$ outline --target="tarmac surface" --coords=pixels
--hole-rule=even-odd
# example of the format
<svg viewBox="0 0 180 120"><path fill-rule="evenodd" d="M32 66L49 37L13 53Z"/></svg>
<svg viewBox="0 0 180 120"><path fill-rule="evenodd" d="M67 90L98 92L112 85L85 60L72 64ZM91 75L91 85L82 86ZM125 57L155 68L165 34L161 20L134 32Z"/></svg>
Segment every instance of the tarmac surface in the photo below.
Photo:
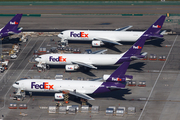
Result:
<svg viewBox="0 0 180 120"><path fill-rule="evenodd" d="M113 14L118 14L116 13L123 14L159 14L174 13L179 14L178 10L179 11L180 10L179 5L138 5L121 5L123 6L117 5L69 5L50 5L52 6L42 5L22 5L18 6L1 6L0 10L0 14L14 14L18 13L29 14L63 14L67 13L76 14L83 14L81 13L90 14Z"/></svg>
<svg viewBox="0 0 180 120"><path fill-rule="evenodd" d="M34 63L29 62L33 55L33 52L41 47L45 47L49 49L54 46L57 46L59 39L57 36L47 37L40 36L36 37L28 37L28 41L25 43L21 43L21 49L17 59L10 60L9 69L3 73L0 74L0 119L3 114L5 120L17 120L21 119L28 120L32 119L35 120L54 120L58 119L71 120L92 120L90 119L99 120L114 120L118 119L127 120L170 120L168 119L175 120L179 119L180 112L179 109L180 95L178 95L180 82L179 83L180 74L179 70L180 50L180 42L179 35L165 35L163 40L159 39L147 41L143 49L143 52L148 52L148 55L152 54L156 54L157 58L162 55L166 55L166 61L161 61L157 60L153 61L149 60L138 60L131 62L126 74L129 75L133 75L135 82L136 80L137 85L139 81L146 81L146 87L142 87L134 86L135 87L126 86L126 89L101 94L91 95L96 100L92 101L88 101L89 105L96 105L100 106L100 110L99 114L85 113L78 113L75 115L65 115L57 113L55 114L49 114L47 109L39 109L42 107L55 106L57 101L54 101L54 94L33 94L33 96L26 95L26 99L22 101L15 101L10 99L10 96L14 96L13 92L16 90L12 86L13 83L21 78L28 77L40 76L40 78L54 78L56 74L63 74L65 78L77 79L78 77L87 78L94 78L101 77L105 74L111 74L119 65L104 67L98 66L98 70L92 70L87 73L79 71L75 72L65 72L64 66L52 68L43 72L38 72L36 67L34 67ZM20 25L25 29L103 29L112 29L129 25L133 25L137 29L146 29L161 15L145 16L137 17L133 16L129 17L115 16L109 16L85 15L81 16L75 15L62 16L52 15L46 15L39 17L23 17ZM92 48L90 43L71 43L68 45L72 48L80 48L82 52L86 49L92 49L92 51L103 49L108 49L107 53L114 54L118 54L125 51L130 48L132 44L125 43L121 46L110 47ZM108 106L121 106L126 107L126 113L123 117L113 116L106 116L105 111ZM28 109L24 110L20 109L8 109L10 103L27 103ZM180 28L178 22L165 22L162 29L171 29L175 30ZM127 114L127 107L136 107L136 113L131 115ZM80 102L71 96L69 105L80 105ZM9 21L10 17L1 17L2 18L1 27ZM12 43L2 43L3 48L9 48ZM176 16L168 18L169 19L177 20L180 18ZM20 112L28 115L26 116L19 116ZM107 25L100 25L103 23L111 23ZM141 98L145 98L145 100L138 100ZM11 12L7 8L7 13ZM20 9L17 6L13 8ZM50 41L50 39L54 39L54 41ZM46 11L42 11L42 13Z"/></svg>

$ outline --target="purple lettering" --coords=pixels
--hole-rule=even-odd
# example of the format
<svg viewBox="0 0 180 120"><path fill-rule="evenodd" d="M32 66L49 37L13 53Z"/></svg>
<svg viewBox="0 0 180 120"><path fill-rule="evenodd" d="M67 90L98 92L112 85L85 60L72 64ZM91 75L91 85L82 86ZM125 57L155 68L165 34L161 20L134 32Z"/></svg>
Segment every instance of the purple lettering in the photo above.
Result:
<svg viewBox="0 0 180 120"><path fill-rule="evenodd" d="M53 56L50 56L49 59L49 61L58 62L59 61L59 57L57 58L53 58Z"/></svg>
<svg viewBox="0 0 180 120"><path fill-rule="evenodd" d="M39 86L40 89L44 89L44 83L40 85Z"/></svg>
<svg viewBox="0 0 180 120"><path fill-rule="evenodd" d="M81 37L81 32L79 33L70 32L70 37Z"/></svg>
<svg viewBox="0 0 180 120"><path fill-rule="evenodd" d="M37 83L35 86L36 89L39 89L39 85Z"/></svg>
<svg viewBox="0 0 180 120"><path fill-rule="evenodd" d="M72 37L73 33L72 31L70 34L70 37Z"/></svg>
<svg viewBox="0 0 180 120"><path fill-rule="evenodd" d="M40 84L35 84L35 82L32 82L31 85L32 90L33 88L38 89L44 89L44 83L39 85Z"/></svg>
<svg viewBox="0 0 180 120"><path fill-rule="evenodd" d="M50 56L49 59L50 62L53 56Z"/></svg>
<svg viewBox="0 0 180 120"><path fill-rule="evenodd" d="M34 83L36 82L32 82L31 85L32 90L33 88L34 85L35 87Z"/></svg>

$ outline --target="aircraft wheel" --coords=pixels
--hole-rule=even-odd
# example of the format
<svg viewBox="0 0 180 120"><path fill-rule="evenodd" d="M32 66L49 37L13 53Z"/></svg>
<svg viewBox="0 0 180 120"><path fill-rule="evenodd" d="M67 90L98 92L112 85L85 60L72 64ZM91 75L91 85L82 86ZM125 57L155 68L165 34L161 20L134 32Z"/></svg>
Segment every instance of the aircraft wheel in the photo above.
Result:
<svg viewBox="0 0 180 120"><path fill-rule="evenodd" d="M50 68L50 66L48 65L46 65L46 69L49 70Z"/></svg>

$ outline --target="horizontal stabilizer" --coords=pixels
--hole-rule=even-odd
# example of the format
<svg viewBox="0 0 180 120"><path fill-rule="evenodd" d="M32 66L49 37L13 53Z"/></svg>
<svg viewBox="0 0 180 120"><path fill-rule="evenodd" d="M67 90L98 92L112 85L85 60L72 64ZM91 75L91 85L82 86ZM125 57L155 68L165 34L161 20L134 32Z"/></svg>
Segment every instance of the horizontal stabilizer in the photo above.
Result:
<svg viewBox="0 0 180 120"><path fill-rule="evenodd" d="M133 79L133 76L129 75L124 75L125 78Z"/></svg>
<svg viewBox="0 0 180 120"><path fill-rule="evenodd" d="M143 55L137 55L135 56L131 56L130 59L132 60L136 60L146 57Z"/></svg>
<svg viewBox="0 0 180 120"><path fill-rule="evenodd" d="M149 37L154 38L163 38L163 35L155 34L151 34L153 35L149 35Z"/></svg>
<svg viewBox="0 0 180 120"><path fill-rule="evenodd" d="M108 86L106 87L112 90L118 89L122 89L122 88L114 86Z"/></svg>
<svg viewBox="0 0 180 120"><path fill-rule="evenodd" d="M24 28L22 27L20 27L16 30L20 31Z"/></svg>
<svg viewBox="0 0 180 120"><path fill-rule="evenodd" d="M8 34L17 34L21 32L22 31L9 31Z"/></svg>

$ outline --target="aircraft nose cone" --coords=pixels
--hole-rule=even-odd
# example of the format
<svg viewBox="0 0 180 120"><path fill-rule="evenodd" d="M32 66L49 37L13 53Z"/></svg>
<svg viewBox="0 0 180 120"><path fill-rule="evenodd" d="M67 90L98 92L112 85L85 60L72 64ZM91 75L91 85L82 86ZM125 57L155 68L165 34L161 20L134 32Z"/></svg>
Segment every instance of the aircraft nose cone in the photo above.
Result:
<svg viewBox="0 0 180 120"><path fill-rule="evenodd" d="M11 85L15 88L17 88L17 85L15 84Z"/></svg>
<svg viewBox="0 0 180 120"><path fill-rule="evenodd" d="M57 35L59 36L57 37L62 38L62 35L60 34Z"/></svg>
<svg viewBox="0 0 180 120"><path fill-rule="evenodd" d="M40 61L40 58L35 58L35 61L38 62Z"/></svg>

